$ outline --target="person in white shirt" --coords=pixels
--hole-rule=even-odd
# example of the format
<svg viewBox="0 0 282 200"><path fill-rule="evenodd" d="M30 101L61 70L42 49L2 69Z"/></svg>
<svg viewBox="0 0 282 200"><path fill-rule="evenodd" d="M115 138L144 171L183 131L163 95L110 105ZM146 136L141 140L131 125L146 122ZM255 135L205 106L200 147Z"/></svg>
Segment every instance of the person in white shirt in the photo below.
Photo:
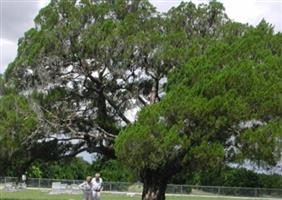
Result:
<svg viewBox="0 0 282 200"><path fill-rule="evenodd" d="M101 178L99 173L96 173L94 178L93 178L91 182L92 182L93 195L93 199L96 200L100 200L101 192L102 188L103 190L102 185L102 178Z"/></svg>
<svg viewBox="0 0 282 200"><path fill-rule="evenodd" d="M26 174L23 174L22 177L22 182L20 183L20 187L25 188L26 188L27 184L26 186L26 179L27 181Z"/></svg>
<svg viewBox="0 0 282 200"><path fill-rule="evenodd" d="M86 182L85 180L81 185L80 183L79 187L83 192L84 196L84 200L93 200L93 196L92 192L93 186L91 180L92 182L92 178L91 176L87 176L86 178Z"/></svg>

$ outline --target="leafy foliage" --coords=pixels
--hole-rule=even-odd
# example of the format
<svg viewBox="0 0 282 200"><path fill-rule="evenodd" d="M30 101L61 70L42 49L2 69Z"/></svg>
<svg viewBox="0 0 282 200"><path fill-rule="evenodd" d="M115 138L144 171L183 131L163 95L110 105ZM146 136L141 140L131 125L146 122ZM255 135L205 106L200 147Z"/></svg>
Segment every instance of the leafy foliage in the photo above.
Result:
<svg viewBox="0 0 282 200"><path fill-rule="evenodd" d="M28 173L28 177L41 178L63 179L78 180L84 180L86 176L91 175L95 172L90 173L90 164L80 158L69 158L67 159L63 159L59 161L53 161L45 162L42 160L38 160L34 162L33 163L29 168L27 172Z"/></svg>
<svg viewBox="0 0 282 200"><path fill-rule="evenodd" d="M27 169L27 177L38 178L63 179L78 180L84 180L86 176L94 176L98 172L100 173L104 181L129 182L135 181L137 177L134 177L132 173L123 166L116 160L107 160L99 159L91 164L79 157L72 158L68 158L62 159L58 161L46 161L39 159L33 162L31 166Z"/></svg>
<svg viewBox="0 0 282 200"><path fill-rule="evenodd" d="M228 22L222 4L213 1L208 4L197 7L190 3L184 3L165 14L157 13L155 9L147 0L125 1L96 1L82 0L64 1L53 0L48 6L42 9L34 21L36 26L25 33L24 37L20 39L17 58L9 66L5 73L5 80L20 92L26 92L33 103L33 109L39 119L40 124L37 128L38 136L43 140L54 139L54 133L62 133L64 139L57 137L59 143L69 149L68 157L84 151L97 152L108 157L114 158L113 142L122 128L131 124L133 120L128 117L129 112L140 109L151 103L159 102L164 93L168 73L173 69L183 64L193 56L200 55L208 40L217 36L223 31L219 28ZM79 144L73 145L71 141L79 139ZM189 19L189 24L183 23ZM188 26L193 24L193 28Z"/></svg>
<svg viewBox="0 0 282 200"><path fill-rule="evenodd" d="M1 97L0 100L0 143L1 153L0 157L1 169L1 175L7 174L10 171L17 171L19 174L24 172L25 166L30 159L30 153L27 151L28 145L26 142L30 133L36 129L37 119L35 113L31 110L27 101L24 97L12 93Z"/></svg>
<svg viewBox="0 0 282 200"><path fill-rule="evenodd" d="M281 188L282 180L281 175L277 174L268 174L258 173L251 170L248 170L244 168L233 168L226 166L215 166L207 170L188 172L188 174L183 171L173 178L172 181L174 183L182 184L184 183L190 185L199 185L216 186L239 187L245 187L268 188Z"/></svg>
<svg viewBox="0 0 282 200"><path fill-rule="evenodd" d="M152 171L159 177L174 175L179 167L188 171L202 170L232 162L239 162L247 159L255 162L259 165L275 165L281 158L281 145L282 87L281 80L282 74L281 61L281 54L272 44L273 39L280 35L274 35L273 29L264 20L255 28L251 28L242 36L228 44L223 40L210 40L209 45L201 56L194 57L180 68L175 69L169 76L167 95L158 103L145 108L139 113L137 122L123 130L116 140L116 155L123 163L141 174Z"/></svg>
<svg viewBox="0 0 282 200"><path fill-rule="evenodd" d="M102 176L104 181L108 181L125 182L133 182L138 180L138 179L131 170L129 170L117 160L115 159L107 160L99 159L95 161L94 161L90 167L90 174L93 175L94 175L95 172L100 172L101 176Z"/></svg>

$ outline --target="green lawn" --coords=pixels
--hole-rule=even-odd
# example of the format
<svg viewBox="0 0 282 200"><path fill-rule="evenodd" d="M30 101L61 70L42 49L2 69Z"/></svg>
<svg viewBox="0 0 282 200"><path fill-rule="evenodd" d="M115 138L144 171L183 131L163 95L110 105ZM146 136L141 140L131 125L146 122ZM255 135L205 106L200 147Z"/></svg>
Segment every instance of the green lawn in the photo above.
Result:
<svg viewBox="0 0 282 200"><path fill-rule="evenodd" d="M47 191L33 190L24 190L26 191L10 192L6 192L0 191L0 200L82 200L82 195L72 194L71 194L50 195ZM117 194L113 194L103 193L101 199L104 200L139 200L141 199L139 195L132 197L125 195ZM181 197L175 197L169 196L165 199L170 200L218 200L216 199L225 200L234 200L234 198L220 198L212 197L214 198L202 197L189 197L185 196ZM247 200L245 199L241 198L239 199L242 200Z"/></svg>

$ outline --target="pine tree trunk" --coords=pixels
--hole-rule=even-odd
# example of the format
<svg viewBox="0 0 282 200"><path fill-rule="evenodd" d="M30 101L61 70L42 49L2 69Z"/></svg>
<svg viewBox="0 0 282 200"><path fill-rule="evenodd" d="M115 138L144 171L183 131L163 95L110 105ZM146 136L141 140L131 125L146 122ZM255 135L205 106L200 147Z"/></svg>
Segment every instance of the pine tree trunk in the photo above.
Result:
<svg viewBox="0 0 282 200"><path fill-rule="evenodd" d="M165 193L167 185L167 180L163 180L166 179L162 176L161 176L155 172L149 171L148 173L148 170L143 178L143 187L142 200L165 200Z"/></svg>

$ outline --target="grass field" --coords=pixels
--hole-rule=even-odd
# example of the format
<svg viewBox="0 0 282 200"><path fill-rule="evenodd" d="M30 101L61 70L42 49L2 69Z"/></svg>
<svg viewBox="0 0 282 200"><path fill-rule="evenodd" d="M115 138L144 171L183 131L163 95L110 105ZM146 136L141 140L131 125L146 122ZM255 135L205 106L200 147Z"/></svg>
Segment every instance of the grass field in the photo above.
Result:
<svg viewBox="0 0 282 200"><path fill-rule="evenodd" d="M0 200L81 200L83 199L81 194L69 194L49 195L47 191L33 190L24 190L26 191L10 192L6 192L0 191ZM245 200L250 200L250 198L231 198L225 197L227 198L217 197L203 197L185 196L181 196L177 197L173 196L167 196L166 200L217 200L215 199L224 200L232 200L236 199ZM103 193L101 199L104 200L140 200L141 198L138 194L133 197L123 194L115 194Z"/></svg>

